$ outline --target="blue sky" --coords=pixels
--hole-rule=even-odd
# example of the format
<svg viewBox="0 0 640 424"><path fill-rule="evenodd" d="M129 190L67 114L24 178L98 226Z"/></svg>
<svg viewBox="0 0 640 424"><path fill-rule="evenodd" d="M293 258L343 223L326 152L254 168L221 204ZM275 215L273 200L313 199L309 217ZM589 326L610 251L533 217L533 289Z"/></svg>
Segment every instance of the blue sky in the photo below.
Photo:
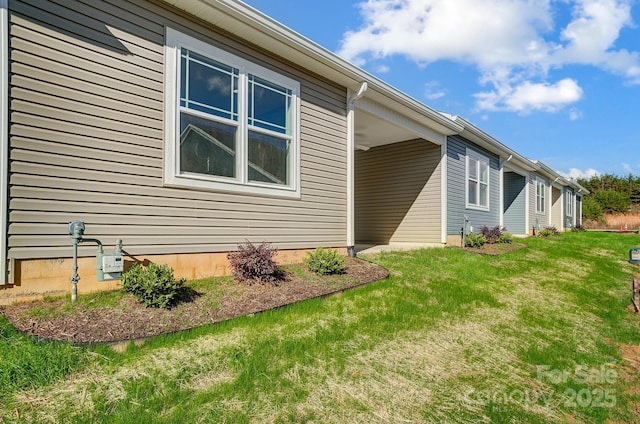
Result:
<svg viewBox="0 0 640 424"><path fill-rule="evenodd" d="M246 0L247 4L259 10L313 41L347 59L432 108L464 117L524 156L541 161L557 171L571 177L588 177L595 173L640 174L640 0Z"/></svg>

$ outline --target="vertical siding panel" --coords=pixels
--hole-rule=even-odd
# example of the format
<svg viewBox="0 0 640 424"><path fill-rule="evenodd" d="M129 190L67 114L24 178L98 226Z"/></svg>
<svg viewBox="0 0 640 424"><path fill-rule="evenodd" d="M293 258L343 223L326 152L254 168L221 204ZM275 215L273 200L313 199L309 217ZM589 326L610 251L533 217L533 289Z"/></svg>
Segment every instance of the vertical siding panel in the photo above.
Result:
<svg viewBox="0 0 640 424"><path fill-rule="evenodd" d="M441 224L440 211L441 188L440 167L440 147L423 140L415 140L373 148L367 151L356 151L355 160L355 222L356 242L363 243L385 244L392 243L441 243Z"/></svg>

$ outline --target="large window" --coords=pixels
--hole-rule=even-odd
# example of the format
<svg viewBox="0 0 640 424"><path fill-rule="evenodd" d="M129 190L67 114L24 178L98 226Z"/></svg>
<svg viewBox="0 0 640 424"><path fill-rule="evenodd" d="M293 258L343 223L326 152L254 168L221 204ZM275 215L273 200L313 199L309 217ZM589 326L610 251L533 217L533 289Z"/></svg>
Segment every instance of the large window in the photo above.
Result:
<svg viewBox="0 0 640 424"><path fill-rule="evenodd" d="M467 150L466 166L467 170L467 207L485 209L489 209L489 160L485 157L471 150Z"/></svg>
<svg viewBox="0 0 640 424"><path fill-rule="evenodd" d="M541 214L545 213L545 209L546 185L545 181L537 177L535 181L536 185L536 212Z"/></svg>
<svg viewBox="0 0 640 424"><path fill-rule="evenodd" d="M182 186L267 194L299 196L299 103L298 98L299 84L291 79L203 42L167 28L166 84L167 122L165 148L165 179L167 183Z"/></svg>

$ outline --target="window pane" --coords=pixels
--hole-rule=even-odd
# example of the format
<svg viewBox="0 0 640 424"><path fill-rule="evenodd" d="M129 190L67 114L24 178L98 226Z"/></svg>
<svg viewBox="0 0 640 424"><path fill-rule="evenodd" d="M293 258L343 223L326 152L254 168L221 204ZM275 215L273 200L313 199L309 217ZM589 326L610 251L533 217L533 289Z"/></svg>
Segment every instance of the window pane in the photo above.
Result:
<svg viewBox="0 0 640 424"><path fill-rule="evenodd" d="M235 165L236 159L236 127L223 124L182 113L180 121L180 171L185 172L228 177L236 177Z"/></svg>
<svg viewBox="0 0 640 424"><path fill-rule="evenodd" d="M250 125L289 135L290 131L291 90L289 90L254 76L250 74L249 79L249 125Z"/></svg>
<svg viewBox="0 0 640 424"><path fill-rule="evenodd" d="M477 160L470 158L468 160L468 174L470 179L477 180L478 176L478 164Z"/></svg>
<svg viewBox="0 0 640 424"><path fill-rule="evenodd" d="M484 184L480 184L479 189L480 187L480 200L479 205L484 206L488 206L488 185Z"/></svg>
<svg viewBox="0 0 640 424"><path fill-rule="evenodd" d="M217 62L184 49L181 64L182 68L181 95L181 106L186 107L229 119L237 120L238 86L238 70L234 68Z"/></svg>
<svg viewBox="0 0 640 424"><path fill-rule="evenodd" d="M289 140L249 131L248 153L249 167L248 172L249 180L285 185L289 184Z"/></svg>
<svg viewBox="0 0 640 424"><path fill-rule="evenodd" d="M480 181L484 183L488 183L489 177L489 168L488 163L484 162L480 162L479 164L480 170Z"/></svg>
<svg viewBox="0 0 640 424"><path fill-rule="evenodd" d="M477 182L469 180L468 185L469 183L468 190L468 203L473 205L477 205L478 204L477 197Z"/></svg>

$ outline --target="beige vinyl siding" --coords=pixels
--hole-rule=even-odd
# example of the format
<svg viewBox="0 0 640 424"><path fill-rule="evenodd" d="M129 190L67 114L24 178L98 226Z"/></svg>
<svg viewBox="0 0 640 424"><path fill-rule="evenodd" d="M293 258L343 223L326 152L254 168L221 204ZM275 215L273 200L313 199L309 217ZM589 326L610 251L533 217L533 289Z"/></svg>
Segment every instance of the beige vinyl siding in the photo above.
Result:
<svg viewBox="0 0 640 424"><path fill-rule="evenodd" d="M373 148L367 151L356 151L355 160L355 230L357 243L374 243L378 244L397 243L441 243L441 198L440 147L423 140L414 140Z"/></svg>
<svg viewBox="0 0 640 424"><path fill-rule="evenodd" d="M76 219L86 221L87 237L97 237L110 246L120 237L130 254L218 252L229 251L245 240L274 242L280 249L346 245L346 89L306 72L187 17L181 12L143 0L90 2L26 0L10 2L11 46L10 153L9 257L19 259L69 257L72 251L66 223ZM163 187L164 67L163 48L165 24L294 79L301 83L301 199L294 199ZM94 254L94 246L81 246L81 254Z"/></svg>
<svg viewBox="0 0 640 424"><path fill-rule="evenodd" d="M551 191L552 202L551 219L551 225L556 227L557 230L562 230L564 226L563 223L563 208L562 204L563 198L562 193L562 189L551 186L549 190Z"/></svg>

